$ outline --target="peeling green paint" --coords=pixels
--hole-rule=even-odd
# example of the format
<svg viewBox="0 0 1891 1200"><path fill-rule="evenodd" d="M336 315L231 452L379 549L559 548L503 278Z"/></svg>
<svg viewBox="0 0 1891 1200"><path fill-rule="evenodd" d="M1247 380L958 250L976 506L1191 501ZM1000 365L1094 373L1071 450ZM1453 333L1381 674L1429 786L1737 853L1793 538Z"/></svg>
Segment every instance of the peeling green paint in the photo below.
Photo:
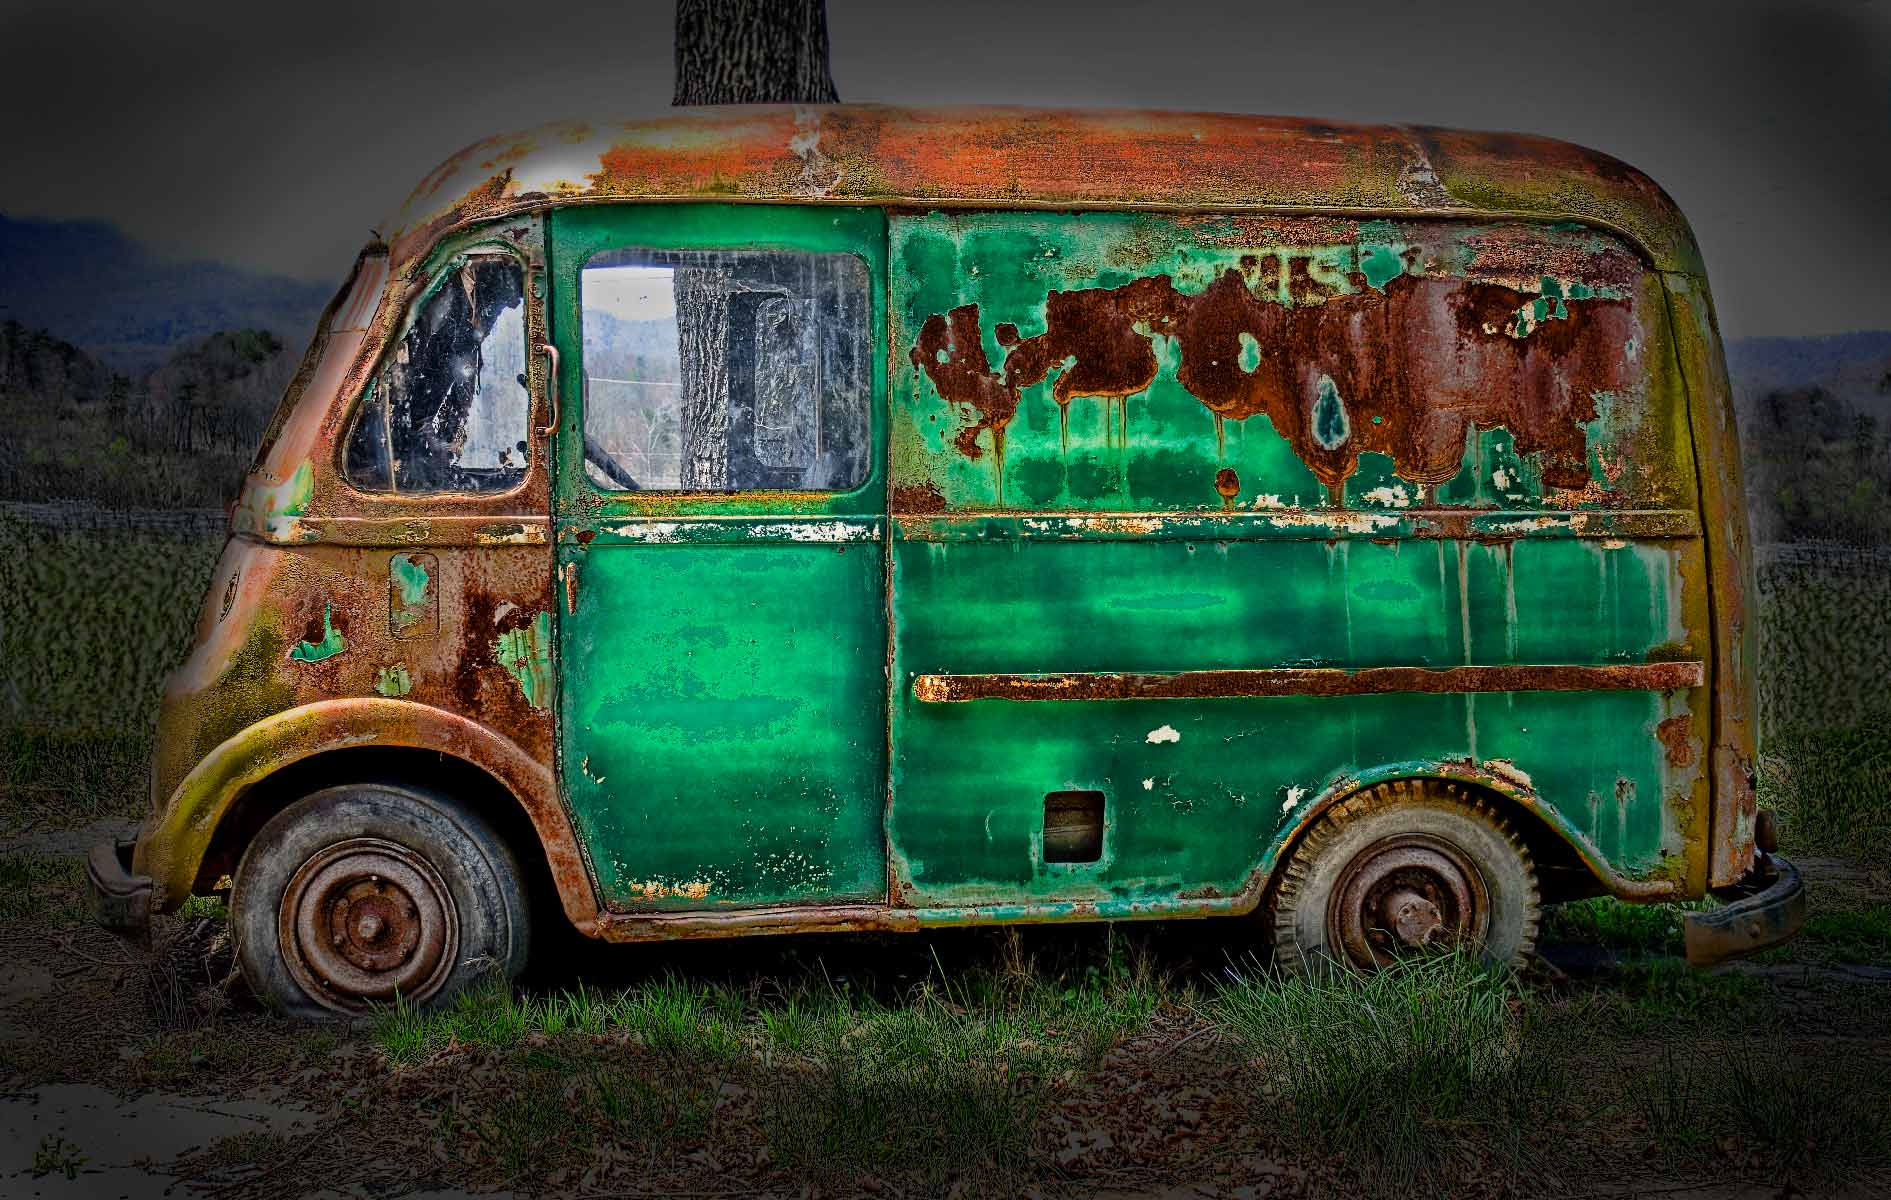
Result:
<svg viewBox="0 0 1891 1200"><path fill-rule="evenodd" d="M412 690L412 681L410 673L405 663L398 662L380 668L376 676L375 690L383 696L391 698L406 696Z"/></svg>
<svg viewBox="0 0 1891 1200"><path fill-rule="evenodd" d="M390 577L395 583L398 597L404 606L418 606L425 602L429 580L429 575L424 565L413 556L405 554L395 554L390 561Z"/></svg>
<svg viewBox="0 0 1891 1200"><path fill-rule="evenodd" d="M1564 281L1544 275L1540 281L1538 298L1520 307L1505 332L1515 338L1527 337L1546 321L1568 319L1568 301L1595 299L1622 299L1627 294L1620 289L1603 286L1591 286L1578 281ZM1628 353L1630 358L1634 357L1632 339Z"/></svg>
<svg viewBox="0 0 1891 1200"><path fill-rule="evenodd" d="M519 685L524 697L532 707L541 709L547 706L552 681L550 615L541 609L529 624L503 633L494 642L494 657Z"/></svg>
<svg viewBox="0 0 1891 1200"><path fill-rule="evenodd" d="M437 561L431 553L396 553L389 558L390 602L390 625L394 638L425 637L433 633L437 624L437 606L432 591L431 569L437 569Z"/></svg>
<svg viewBox="0 0 1891 1200"><path fill-rule="evenodd" d="M1375 289L1382 290L1387 283L1405 272L1406 264L1403 255L1404 247L1387 244L1360 247L1358 265L1368 284Z"/></svg>
<svg viewBox="0 0 1891 1200"><path fill-rule="evenodd" d="M1318 393L1313 415L1314 437L1318 444L1329 450L1336 449L1349 438L1350 427L1343 400L1330 376L1321 374L1318 385Z"/></svg>
<svg viewBox="0 0 1891 1200"><path fill-rule="evenodd" d="M332 621L332 604L325 604L323 616L323 637L319 642L301 641L290 652L289 656L292 660L311 663L320 662L339 654L345 649L346 643L341 631L335 627Z"/></svg>

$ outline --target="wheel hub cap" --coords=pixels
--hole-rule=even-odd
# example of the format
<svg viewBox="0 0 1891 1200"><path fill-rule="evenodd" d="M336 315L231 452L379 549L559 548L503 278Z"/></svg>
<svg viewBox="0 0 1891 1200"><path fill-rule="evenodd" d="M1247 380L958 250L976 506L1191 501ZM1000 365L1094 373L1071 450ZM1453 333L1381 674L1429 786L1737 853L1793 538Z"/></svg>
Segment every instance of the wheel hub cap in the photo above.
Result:
<svg viewBox="0 0 1891 1200"><path fill-rule="evenodd" d="M391 1000L396 994L419 1002L437 990L450 971L457 946L458 915L452 896L438 872L423 857L404 846L376 838L357 838L338 843L314 854L291 878L280 907L279 934L288 969L311 997L334 1009L356 1012L371 1002Z"/></svg>
<svg viewBox="0 0 1891 1200"><path fill-rule="evenodd" d="M1405 834L1379 840L1360 851L1346 867L1333 892L1327 916L1328 941L1358 967L1369 969L1386 965L1401 955L1482 942L1489 930L1489 898L1480 871L1463 851L1444 839L1425 834Z"/></svg>

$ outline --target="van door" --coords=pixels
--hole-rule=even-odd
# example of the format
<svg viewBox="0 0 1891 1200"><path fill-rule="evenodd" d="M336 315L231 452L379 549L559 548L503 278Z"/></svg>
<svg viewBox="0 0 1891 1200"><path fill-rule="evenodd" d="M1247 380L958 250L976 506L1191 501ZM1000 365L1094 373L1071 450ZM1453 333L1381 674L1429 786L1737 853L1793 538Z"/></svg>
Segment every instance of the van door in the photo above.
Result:
<svg viewBox="0 0 1891 1200"><path fill-rule="evenodd" d="M554 327L564 411L555 440L561 782L606 906L615 910L707 909L883 899L886 700L884 409L884 219L879 210L710 205L620 205L558 211L550 218Z"/></svg>

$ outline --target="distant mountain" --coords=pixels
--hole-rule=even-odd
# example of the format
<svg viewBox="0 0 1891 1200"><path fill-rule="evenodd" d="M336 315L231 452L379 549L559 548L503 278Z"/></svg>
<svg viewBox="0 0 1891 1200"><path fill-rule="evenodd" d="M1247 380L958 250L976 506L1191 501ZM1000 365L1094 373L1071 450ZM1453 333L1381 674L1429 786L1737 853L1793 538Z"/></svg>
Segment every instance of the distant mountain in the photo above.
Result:
<svg viewBox="0 0 1891 1200"><path fill-rule="evenodd" d="M11 319L77 345L109 368L137 377L158 366L176 345L228 329L264 329L298 352L307 341L332 287L210 262L171 262L160 259L110 224L104 222L17 220L0 215L0 321Z"/></svg>
<svg viewBox="0 0 1891 1200"><path fill-rule="evenodd" d="M1891 406L1891 329L1811 337L1760 337L1732 339L1726 346L1729 373L1743 408L1769 392L1817 387L1854 405Z"/></svg>

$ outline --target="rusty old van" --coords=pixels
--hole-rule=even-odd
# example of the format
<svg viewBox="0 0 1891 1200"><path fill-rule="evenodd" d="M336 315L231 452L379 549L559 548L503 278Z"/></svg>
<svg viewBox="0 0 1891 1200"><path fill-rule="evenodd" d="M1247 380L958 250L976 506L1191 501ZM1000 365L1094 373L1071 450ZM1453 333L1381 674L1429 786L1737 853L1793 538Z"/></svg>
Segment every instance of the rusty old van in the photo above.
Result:
<svg viewBox="0 0 1891 1200"><path fill-rule="evenodd" d="M679 111L635 122L562 125L478 143L427 176L333 301L254 461L187 655L163 696L148 817L134 842L97 848L88 872L100 920L134 934L193 895L228 889L241 966L255 990L295 1012L348 1012L396 996L438 1002L480 971L518 971L538 921L611 941L1012 922L1235 916L1288 967L1329 959L1366 969L1425 947L1468 944L1503 962L1531 951L1542 904L1602 893L1640 902L1724 895L1687 933L1701 963L1785 939L1801 919L1803 889L1755 811L1751 590L1729 390L1701 258L1681 213L1647 177L1604 155L1537 137L1211 114L850 106Z"/></svg>

